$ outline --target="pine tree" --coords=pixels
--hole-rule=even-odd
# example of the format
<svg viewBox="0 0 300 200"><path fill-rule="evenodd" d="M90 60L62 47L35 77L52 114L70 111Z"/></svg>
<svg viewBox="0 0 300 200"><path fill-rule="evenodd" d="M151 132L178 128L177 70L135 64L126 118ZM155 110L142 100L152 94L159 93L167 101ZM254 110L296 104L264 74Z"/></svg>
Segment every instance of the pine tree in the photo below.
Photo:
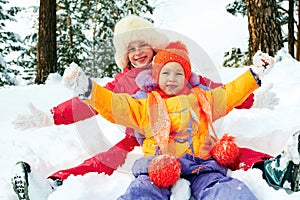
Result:
<svg viewBox="0 0 300 200"><path fill-rule="evenodd" d="M21 40L19 35L13 32L7 31L5 31L5 26L6 28L5 22L10 21L16 21L14 17L21 9L22 8L16 7L11 7L10 9L6 10L2 7L9 2L6 0L0 0L0 46L1 44L0 53L0 87L1 87L5 85L13 85L17 84L15 77L19 71L8 66L13 62L10 60L4 60L13 52L14 52L22 50L22 48L20 44Z"/></svg>
<svg viewBox="0 0 300 200"><path fill-rule="evenodd" d="M23 41L24 49L18 57L13 61L12 61L14 64L23 68L22 73L22 79L24 79L27 84L33 84L35 79L36 74L37 62L36 63L37 57L37 41L38 29L33 29L33 33L29 35L25 36L24 40Z"/></svg>
<svg viewBox="0 0 300 200"><path fill-rule="evenodd" d="M228 67L237 68L246 64L248 60L247 57L247 55L242 52L240 48L232 48L231 51L227 52L224 53L224 58L223 65L224 67Z"/></svg>
<svg viewBox="0 0 300 200"><path fill-rule="evenodd" d="M115 63L114 56L114 49L112 41L114 25L123 17L130 14L144 15L143 14L153 13L153 9L147 0L139 1L114 0L109 3L105 0L63 0L58 2L58 18L57 23L58 41L58 64L59 72L62 72L71 62L75 62L79 64L89 76L102 78L103 77L112 77L115 73L119 72L119 70Z"/></svg>

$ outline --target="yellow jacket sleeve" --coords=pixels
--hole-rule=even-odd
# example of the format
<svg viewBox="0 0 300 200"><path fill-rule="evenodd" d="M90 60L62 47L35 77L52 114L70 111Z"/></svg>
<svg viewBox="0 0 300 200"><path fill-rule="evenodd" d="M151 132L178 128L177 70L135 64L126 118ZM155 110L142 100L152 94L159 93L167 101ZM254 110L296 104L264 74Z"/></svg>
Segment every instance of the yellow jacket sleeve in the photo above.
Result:
<svg viewBox="0 0 300 200"><path fill-rule="evenodd" d="M140 132L144 133L146 131L143 129L148 129L149 127L148 108L147 103L148 103L147 99L135 99L131 97L131 95L123 93L118 94L108 90L105 88L94 82L92 82L92 89L90 98L83 101L91 106L102 116L109 121L113 123L122 125L128 127L130 127Z"/></svg>
<svg viewBox="0 0 300 200"><path fill-rule="evenodd" d="M213 121L221 117L226 115L229 112L235 107L238 106L244 102L248 96L256 90L259 86L253 76L249 69L248 70L237 78L231 82L228 83L223 86L207 91L208 98L210 99L212 111L212 117Z"/></svg>

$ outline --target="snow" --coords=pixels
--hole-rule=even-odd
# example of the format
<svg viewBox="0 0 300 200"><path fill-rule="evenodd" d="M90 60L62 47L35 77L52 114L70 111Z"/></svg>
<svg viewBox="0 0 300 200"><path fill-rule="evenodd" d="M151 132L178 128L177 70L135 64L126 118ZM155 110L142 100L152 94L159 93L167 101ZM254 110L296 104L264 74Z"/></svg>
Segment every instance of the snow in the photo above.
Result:
<svg viewBox="0 0 300 200"><path fill-rule="evenodd" d="M99 116L75 124L36 128L23 131L16 130L11 123L18 114L29 113L27 106L28 102L31 102L43 111L47 111L62 102L72 97L72 93L61 85L61 77L57 74L52 74L45 85L17 86L0 89L0 94L2 98L0 124L2 128L0 140L0 158L0 182L0 198L5 199L16 199L10 184L10 178L16 162L22 160L30 163L33 171L31 179L39 180L37 186L31 185L34 195L39 197L34 199L44 199L40 196L47 194L46 188L42 188L41 180L58 170L75 166L96 153L103 151L123 137L124 128L111 124ZM263 84L273 83L272 91L276 93L280 100L274 110L253 108L249 110L234 110L222 120L215 123L218 133L228 133L237 137L237 143L241 146L249 147L275 156L281 152L289 137L299 128L300 122L298 115L300 111L299 101L300 97L299 89L300 85L300 63L286 56L282 61L276 64L273 69L263 80ZM109 176L103 174L89 173L83 176L71 176L47 198L50 200L71 199L115 199L124 192L133 178L130 172L130 168L135 159L141 157L141 150L137 147L129 156L124 166L116 171L113 175ZM228 175L243 180L259 199L299 199L300 193L287 194L283 189L276 190L271 187L261 178L262 172L256 169L251 169L247 171L229 171ZM248 67L238 69L222 68L218 69L224 81L231 81ZM102 85L111 79L96 79ZM84 133L82 127L86 128ZM104 139L101 134L104 133Z"/></svg>

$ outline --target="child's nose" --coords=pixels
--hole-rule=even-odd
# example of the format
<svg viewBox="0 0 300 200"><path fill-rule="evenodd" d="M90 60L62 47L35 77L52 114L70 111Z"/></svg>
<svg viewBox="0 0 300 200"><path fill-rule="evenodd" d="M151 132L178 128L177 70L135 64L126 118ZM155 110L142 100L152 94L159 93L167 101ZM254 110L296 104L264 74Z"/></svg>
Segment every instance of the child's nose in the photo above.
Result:
<svg viewBox="0 0 300 200"><path fill-rule="evenodd" d="M169 77L170 82L171 81L175 81L176 79L176 78L175 74L170 74Z"/></svg>

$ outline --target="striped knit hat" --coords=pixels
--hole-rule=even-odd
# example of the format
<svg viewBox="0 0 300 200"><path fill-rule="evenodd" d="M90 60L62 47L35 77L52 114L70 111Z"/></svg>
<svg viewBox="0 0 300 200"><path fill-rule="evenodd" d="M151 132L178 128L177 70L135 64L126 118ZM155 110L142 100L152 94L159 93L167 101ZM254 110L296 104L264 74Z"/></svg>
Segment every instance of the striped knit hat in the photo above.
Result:
<svg viewBox="0 0 300 200"><path fill-rule="evenodd" d="M158 84L159 76L160 72L164 65L170 62L176 62L180 64L183 67L185 75L185 80L189 80L191 76L191 65L190 60L188 56L188 52L187 47L180 41L176 41L178 42L171 42L166 48L159 51L157 53L154 59L153 63L152 76Z"/></svg>

